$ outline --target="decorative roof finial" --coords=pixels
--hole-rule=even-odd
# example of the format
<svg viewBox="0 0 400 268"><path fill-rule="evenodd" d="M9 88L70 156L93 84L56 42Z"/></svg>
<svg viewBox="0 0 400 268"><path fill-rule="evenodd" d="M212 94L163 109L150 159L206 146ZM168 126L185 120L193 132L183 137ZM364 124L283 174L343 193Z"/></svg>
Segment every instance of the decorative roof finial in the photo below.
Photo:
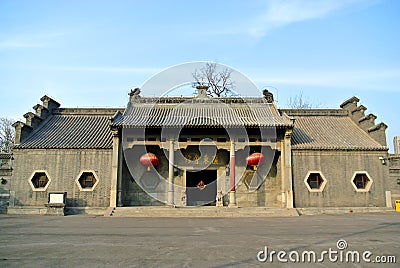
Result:
<svg viewBox="0 0 400 268"><path fill-rule="evenodd" d="M136 89L131 89L130 93L127 94L130 96L130 101L134 101L132 100L142 97L139 95L141 91L140 88L134 88Z"/></svg>
<svg viewBox="0 0 400 268"><path fill-rule="evenodd" d="M266 89L263 90L263 95L267 102L268 103L273 103L274 100L273 95L273 94Z"/></svg>
<svg viewBox="0 0 400 268"><path fill-rule="evenodd" d="M198 92L198 96L196 97L203 98L207 98L207 91L209 87L209 86L202 84L200 84L196 86L196 88Z"/></svg>

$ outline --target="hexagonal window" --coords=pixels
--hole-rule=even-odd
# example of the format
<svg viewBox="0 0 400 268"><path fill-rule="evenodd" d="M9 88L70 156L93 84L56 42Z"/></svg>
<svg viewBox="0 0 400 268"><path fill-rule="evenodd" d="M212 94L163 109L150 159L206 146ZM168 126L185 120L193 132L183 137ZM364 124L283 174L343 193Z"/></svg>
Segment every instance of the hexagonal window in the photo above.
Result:
<svg viewBox="0 0 400 268"><path fill-rule="evenodd" d="M29 179L29 183L33 191L45 191L48 187L51 181L51 180L46 171L42 170L37 170L39 171L34 171Z"/></svg>
<svg viewBox="0 0 400 268"><path fill-rule="evenodd" d="M309 172L308 172L304 180L304 182L306 186L310 192L322 192L324 189L326 185L327 181L320 171L311 171Z"/></svg>
<svg viewBox="0 0 400 268"><path fill-rule="evenodd" d="M365 192L369 191L373 181L367 172L361 171L363 172L355 172L355 173L352 178L351 182L356 191L361 192Z"/></svg>
<svg viewBox="0 0 400 268"><path fill-rule="evenodd" d="M96 173L93 171L81 171L76 180L76 182L78 186L81 191L93 191L96 186L98 183L98 179Z"/></svg>

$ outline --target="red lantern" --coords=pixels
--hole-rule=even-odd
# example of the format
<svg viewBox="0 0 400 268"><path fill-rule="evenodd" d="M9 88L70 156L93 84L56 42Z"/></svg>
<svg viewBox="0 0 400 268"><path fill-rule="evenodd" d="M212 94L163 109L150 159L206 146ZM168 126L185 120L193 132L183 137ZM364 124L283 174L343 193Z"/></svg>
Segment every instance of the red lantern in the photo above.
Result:
<svg viewBox="0 0 400 268"><path fill-rule="evenodd" d="M258 164L259 165L263 163L264 158L263 154L259 153L254 153L252 154L246 158L247 165L252 166L253 166L254 170L256 170Z"/></svg>
<svg viewBox="0 0 400 268"><path fill-rule="evenodd" d="M147 170L150 171L150 167L153 166L155 167L156 166L159 164L159 160L157 156L155 154L151 153L146 153L140 157L140 162L143 166L147 166Z"/></svg>

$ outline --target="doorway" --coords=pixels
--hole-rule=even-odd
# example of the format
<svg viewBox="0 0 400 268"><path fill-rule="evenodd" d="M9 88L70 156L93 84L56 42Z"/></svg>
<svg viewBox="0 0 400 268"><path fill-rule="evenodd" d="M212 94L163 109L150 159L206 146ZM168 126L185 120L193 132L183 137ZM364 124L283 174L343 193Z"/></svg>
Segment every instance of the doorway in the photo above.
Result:
<svg viewBox="0 0 400 268"><path fill-rule="evenodd" d="M186 191L187 205L190 206L211 205L215 205L215 201L217 193L217 170L203 170L199 171L186 171Z"/></svg>

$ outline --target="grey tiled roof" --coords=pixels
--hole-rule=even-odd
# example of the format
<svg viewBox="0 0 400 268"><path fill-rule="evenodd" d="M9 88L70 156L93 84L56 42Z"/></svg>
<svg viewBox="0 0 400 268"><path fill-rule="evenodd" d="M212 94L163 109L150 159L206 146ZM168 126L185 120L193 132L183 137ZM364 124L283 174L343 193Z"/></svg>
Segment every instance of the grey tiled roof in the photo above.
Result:
<svg viewBox="0 0 400 268"><path fill-rule="evenodd" d="M238 127L242 126L247 127L291 127L292 123L289 118L278 113L274 105L264 102L262 98L256 98L247 100L231 98L205 99L170 98L163 100L162 98L158 99L143 98L143 99L130 103L124 115L114 119L112 124L116 126L131 127L216 127L222 126L226 128L231 127Z"/></svg>
<svg viewBox="0 0 400 268"><path fill-rule="evenodd" d="M112 148L112 136L109 125L111 116L117 109L112 110L108 109L99 112L100 109L93 108L97 112L87 113L91 109L70 109L74 112L65 112L69 109L65 109L62 113L52 115L47 119L24 140L20 144L15 147L18 148L45 148L49 149L54 148L78 148L82 149L87 148L99 149ZM82 111L87 111L83 113Z"/></svg>
<svg viewBox="0 0 400 268"><path fill-rule="evenodd" d="M322 115L321 113L317 114L304 115L292 115L295 119L295 124L292 136L292 149L311 149L334 150L387 150L387 147L381 145L355 124L350 117L342 115L340 109L336 115L334 113ZM290 115L290 111L287 111Z"/></svg>
<svg viewBox="0 0 400 268"><path fill-rule="evenodd" d="M59 109L42 122L28 137L15 148L40 148L47 149L54 148L107 149L112 148L112 135L110 129L110 117L115 114L111 124L120 127L178 127L182 126L195 127L235 127L239 126L252 127L275 127L292 128L293 124L289 116L296 118L292 138L292 149L339 150L387 150L387 147L381 145L353 122L349 116L347 111L339 109L324 109L304 111L291 109L283 109L279 112L273 104L267 103L261 98L245 99L226 98L212 99L182 98L142 98L129 103L123 115L114 112L124 109L75 108Z"/></svg>

